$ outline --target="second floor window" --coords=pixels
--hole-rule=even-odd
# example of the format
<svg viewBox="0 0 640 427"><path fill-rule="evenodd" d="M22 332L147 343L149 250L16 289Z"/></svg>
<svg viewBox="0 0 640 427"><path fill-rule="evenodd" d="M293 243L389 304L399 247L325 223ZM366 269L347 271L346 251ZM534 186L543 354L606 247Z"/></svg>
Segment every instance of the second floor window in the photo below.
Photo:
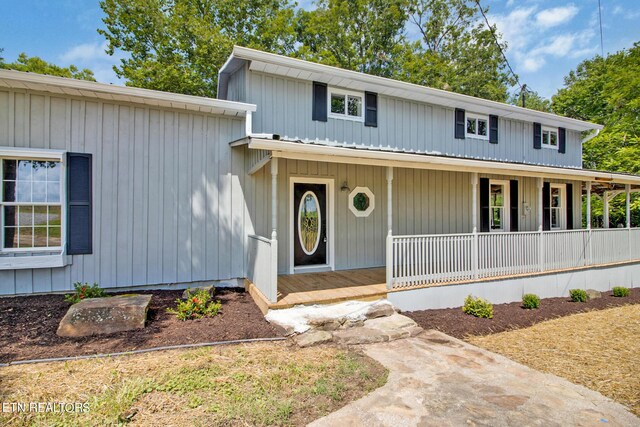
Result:
<svg viewBox="0 0 640 427"><path fill-rule="evenodd" d="M487 116L483 116L470 114L467 113L466 118L466 137L470 138L483 139L489 139L489 134L488 123L489 121Z"/></svg>
<svg viewBox="0 0 640 427"><path fill-rule="evenodd" d="M558 149L558 133L557 129L543 128L542 131L542 146L547 148Z"/></svg>
<svg viewBox="0 0 640 427"><path fill-rule="evenodd" d="M363 121L363 94L354 92L349 92L331 88L329 92L330 117L336 118L347 119L358 121Z"/></svg>

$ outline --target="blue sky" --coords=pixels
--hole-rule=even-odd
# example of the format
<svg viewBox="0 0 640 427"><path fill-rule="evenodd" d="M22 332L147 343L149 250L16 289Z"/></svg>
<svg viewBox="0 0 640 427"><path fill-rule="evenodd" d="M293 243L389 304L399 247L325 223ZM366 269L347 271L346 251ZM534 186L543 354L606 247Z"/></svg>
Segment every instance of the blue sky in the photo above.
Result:
<svg viewBox="0 0 640 427"><path fill-rule="evenodd" d="M600 41L597 10L598 0L557 1L547 0L485 0L481 3L490 8L489 20L497 25L509 45L507 56L521 81L544 96L551 96L562 85L564 76L581 61L600 52ZM74 64L78 66L91 68L99 81L120 84L111 68L119 59L105 54L105 41L95 30L102 26L102 13L97 0L26 0L20 1L0 0L0 48L4 48L4 59L12 62L21 51L31 56L38 56L60 65ZM604 47L605 52L613 52L632 46L633 42L640 40L640 3L636 0L602 0ZM306 0L299 3L308 8L313 1Z"/></svg>

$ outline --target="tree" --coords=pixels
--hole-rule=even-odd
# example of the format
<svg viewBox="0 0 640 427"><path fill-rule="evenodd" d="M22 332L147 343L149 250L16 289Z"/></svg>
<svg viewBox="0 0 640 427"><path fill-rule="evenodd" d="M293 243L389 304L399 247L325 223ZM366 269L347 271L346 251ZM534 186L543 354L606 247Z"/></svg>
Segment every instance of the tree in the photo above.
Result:
<svg viewBox="0 0 640 427"><path fill-rule="evenodd" d="M126 85L203 96L215 96L216 92L218 71L230 54L234 44L284 54L292 53L295 45L294 10L289 0L102 0L100 5L105 14L103 21L106 28L97 31L108 40L108 53L112 54L119 49L129 54L114 70L118 76L127 79Z"/></svg>
<svg viewBox="0 0 640 427"><path fill-rule="evenodd" d="M401 53L404 40L404 29L407 18L408 0L319 0L316 4L316 9L309 11L299 10L297 16L297 35L300 45L296 55L300 58L370 74L391 77L397 73L398 62L397 57Z"/></svg>
<svg viewBox="0 0 640 427"><path fill-rule="evenodd" d="M500 48L495 41L501 39L494 24L490 29L483 20L480 7L474 0L414 0L410 9L409 25L420 34L419 41L407 44L403 57L402 72L396 77L410 82L488 99L505 102L508 96L507 88L515 83L514 78L508 73L506 61L499 49L506 49L506 43L501 43ZM487 14L488 8L481 11Z"/></svg>
<svg viewBox="0 0 640 427"><path fill-rule="evenodd" d="M52 64L36 56L32 57L27 56L25 53L21 53L15 62L11 63L6 63L3 58L0 57L0 68L42 74L85 80L95 81L94 75L92 71L86 68L81 70L75 66L63 67Z"/></svg>
<svg viewBox="0 0 640 427"><path fill-rule="evenodd" d="M525 108L540 111L552 113L551 103L550 100L541 96L536 92L527 90L525 96ZM522 93L517 92L510 95L507 102L513 105L522 106Z"/></svg>
<svg viewBox="0 0 640 427"><path fill-rule="evenodd" d="M636 43L628 50L623 50L604 58L598 56L583 62L565 78L564 87L551 99L554 112L574 118L596 122L604 125L604 129L596 136L583 145L583 164L586 168L638 174L640 170L640 43ZM612 201L610 217L613 225L625 223L625 206L624 198L620 197ZM634 215L631 220L637 225L639 221L637 213L640 208L640 198L633 197ZM601 215L602 209L596 202L596 215Z"/></svg>

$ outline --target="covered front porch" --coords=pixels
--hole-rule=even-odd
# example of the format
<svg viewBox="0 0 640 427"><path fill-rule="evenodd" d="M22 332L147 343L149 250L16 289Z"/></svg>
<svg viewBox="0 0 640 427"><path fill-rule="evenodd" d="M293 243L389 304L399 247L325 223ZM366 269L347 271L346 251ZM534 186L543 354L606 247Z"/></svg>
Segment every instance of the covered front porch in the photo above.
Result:
<svg viewBox="0 0 640 427"><path fill-rule="evenodd" d="M335 302L350 299L380 298L394 292L446 285L455 285L540 275L640 262L640 229L631 227L631 194L640 190L640 178L592 171L456 159L398 154L386 160L345 156L313 156L295 151L301 144L295 144L291 151L274 149L276 142L258 146L251 171L270 184L259 193L268 195L263 206L269 206L270 237L251 233L248 237L247 277L273 309L300 304ZM321 182L327 184L327 263L310 268L296 265L293 258L294 222L293 182ZM613 196L626 197L626 222L622 228L591 228L591 196L600 196L607 206ZM370 190L370 202L362 207L370 210L375 198L375 209L370 217L359 217L352 209L352 193L363 186ZM290 147L287 142L277 141L279 149Z"/></svg>

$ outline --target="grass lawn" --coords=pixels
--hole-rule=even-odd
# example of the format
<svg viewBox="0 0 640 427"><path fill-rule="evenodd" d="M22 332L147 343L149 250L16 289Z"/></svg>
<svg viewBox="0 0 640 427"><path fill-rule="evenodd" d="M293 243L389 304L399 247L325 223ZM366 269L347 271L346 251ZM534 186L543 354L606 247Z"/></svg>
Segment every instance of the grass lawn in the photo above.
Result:
<svg viewBox="0 0 640 427"><path fill-rule="evenodd" d="M16 366L0 368L0 402L89 402L90 412L82 414L17 414L0 413L0 425L113 425L128 414L132 425L303 425L343 406L385 383L388 371L371 359L355 352L328 347L300 349L286 342L280 342L157 352L113 358Z"/></svg>
<svg viewBox="0 0 640 427"><path fill-rule="evenodd" d="M577 314L540 323L528 328L479 337L470 337L466 339L473 344L501 354L535 369L563 377L574 383L583 385L629 407L636 415L640 416L640 305L629 305L620 307Z"/></svg>

